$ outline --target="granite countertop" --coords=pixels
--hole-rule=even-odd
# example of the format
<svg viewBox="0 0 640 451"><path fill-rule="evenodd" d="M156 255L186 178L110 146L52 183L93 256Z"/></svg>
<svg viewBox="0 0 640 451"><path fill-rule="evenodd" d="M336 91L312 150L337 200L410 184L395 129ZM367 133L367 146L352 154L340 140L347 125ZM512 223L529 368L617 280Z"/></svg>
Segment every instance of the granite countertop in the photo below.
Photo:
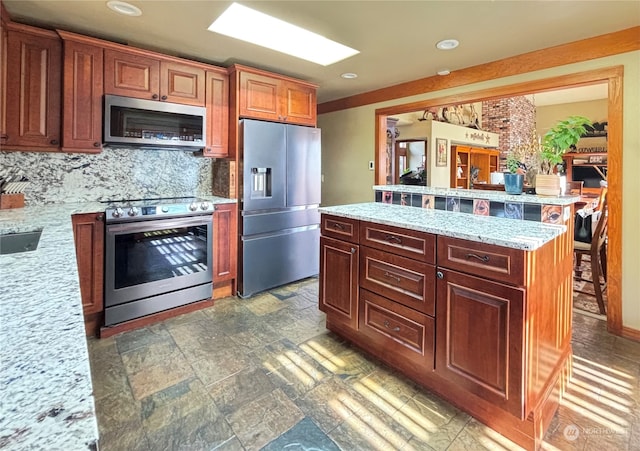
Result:
<svg viewBox="0 0 640 451"><path fill-rule="evenodd" d="M523 250L535 250L566 231L566 226L488 216L482 216L431 209L425 209L372 202L319 208L320 212L354 219L368 221L441 235Z"/></svg>
<svg viewBox="0 0 640 451"><path fill-rule="evenodd" d="M501 191L476 190L456 188L444 188L409 185L373 185L373 191L386 191L440 196L444 197L449 196L457 196L462 198L479 199L485 199L504 202L513 202L534 203L552 205L570 205L580 200L580 196L564 196L556 197L532 195L528 194L514 195L507 194Z"/></svg>
<svg viewBox="0 0 640 451"><path fill-rule="evenodd" d="M0 210L0 234L30 231L42 228L42 233L37 250L0 256L0 433L0 450L49 449L67 449L71 450L94 449L98 438L98 432L77 269L71 214L105 211L105 203L88 202L75 204L67 203L23 207L19 209ZM230 203L236 200L212 196L206 198L213 203Z"/></svg>

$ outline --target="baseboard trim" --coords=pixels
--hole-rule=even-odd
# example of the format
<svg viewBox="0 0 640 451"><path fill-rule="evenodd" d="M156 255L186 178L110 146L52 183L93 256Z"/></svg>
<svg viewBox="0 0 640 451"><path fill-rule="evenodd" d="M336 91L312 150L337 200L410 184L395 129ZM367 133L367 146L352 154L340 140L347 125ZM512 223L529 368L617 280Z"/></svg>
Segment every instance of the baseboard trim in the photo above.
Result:
<svg viewBox="0 0 640 451"><path fill-rule="evenodd" d="M622 326L621 336L635 341L639 341L640 343L640 330Z"/></svg>

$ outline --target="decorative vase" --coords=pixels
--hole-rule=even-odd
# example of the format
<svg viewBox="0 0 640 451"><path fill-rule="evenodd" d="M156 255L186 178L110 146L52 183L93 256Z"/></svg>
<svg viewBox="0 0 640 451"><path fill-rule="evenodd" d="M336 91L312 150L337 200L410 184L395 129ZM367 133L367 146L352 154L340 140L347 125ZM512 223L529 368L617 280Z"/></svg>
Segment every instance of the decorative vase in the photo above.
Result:
<svg viewBox="0 0 640 451"><path fill-rule="evenodd" d="M537 174L535 181L535 188L536 194L540 196L557 197L559 196L561 192L560 177L555 174L548 175L542 174Z"/></svg>
<svg viewBox="0 0 640 451"><path fill-rule="evenodd" d="M508 194L517 195L521 194L523 190L524 176L523 174L519 174L506 172L504 174L504 182L505 192Z"/></svg>

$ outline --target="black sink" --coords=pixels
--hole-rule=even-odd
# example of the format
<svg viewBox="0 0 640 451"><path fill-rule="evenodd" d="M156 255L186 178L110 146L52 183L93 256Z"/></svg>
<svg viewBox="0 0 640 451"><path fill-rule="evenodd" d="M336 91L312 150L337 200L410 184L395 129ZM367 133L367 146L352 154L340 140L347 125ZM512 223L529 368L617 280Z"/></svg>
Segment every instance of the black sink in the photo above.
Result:
<svg viewBox="0 0 640 451"><path fill-rule="evenodd" d="M0 255L24 252L36 250L42 231L42 229L32 231L17 233L0 234Z"/></svg>

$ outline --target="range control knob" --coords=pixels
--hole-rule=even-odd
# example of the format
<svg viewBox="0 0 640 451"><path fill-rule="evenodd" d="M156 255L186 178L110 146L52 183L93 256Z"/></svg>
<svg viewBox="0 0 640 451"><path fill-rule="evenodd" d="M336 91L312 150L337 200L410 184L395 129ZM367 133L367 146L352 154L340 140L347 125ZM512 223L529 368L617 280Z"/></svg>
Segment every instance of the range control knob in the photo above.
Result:
<svg viewBox="0 0 640 451"><path fill-rule="evenodd" d="M123 215L123 211L121 207L120 209L119 207L115 209L114 209L112 213L112 217L118 218L122 216Z"/></svg>
<svg viewBox="0 0 640 451"><path fill-rule="evenodd" d="M132 217L138 215L139 211L137 207L131 207L128 211L128 215Z"/></svg>
<svg viewBox="0 0 640 451"><path fill-rule="evenodd" d="M201 203L200 208L203 210L208 210L210 205L208 202L205 201Z"/></svg>
<svg viewBox="0 0 640 451"><path fill-rule="evenodd" d="M190 211L195 211L199 208L198 207L197 203L194 202L190 204L188 208L189 208Z"/></svg>

